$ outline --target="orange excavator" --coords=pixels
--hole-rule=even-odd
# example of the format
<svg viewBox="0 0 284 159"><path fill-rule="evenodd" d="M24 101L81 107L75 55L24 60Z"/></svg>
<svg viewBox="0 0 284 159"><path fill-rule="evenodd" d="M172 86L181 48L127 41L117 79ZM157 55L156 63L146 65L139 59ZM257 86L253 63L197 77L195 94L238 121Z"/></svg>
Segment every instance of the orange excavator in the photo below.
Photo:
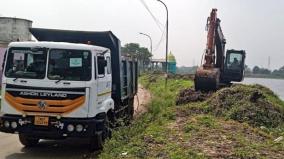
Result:
<svg viewBox="0 0 284 159"><path fill-rule="evenodd" d="M217 9L212 9L210 16L207 20L206 30L208 31L207 40L207 44L205 54L202 58L202 65L197 69L194 80L195 86L195 90L199 91L213 91L218 89L224 85L229 85L233 82L240 82L244 79L245 60L246 54L244 50L227 50L225 57L225 50L226 40L223 34L220 24L221 20L217 18Z"/></svg>

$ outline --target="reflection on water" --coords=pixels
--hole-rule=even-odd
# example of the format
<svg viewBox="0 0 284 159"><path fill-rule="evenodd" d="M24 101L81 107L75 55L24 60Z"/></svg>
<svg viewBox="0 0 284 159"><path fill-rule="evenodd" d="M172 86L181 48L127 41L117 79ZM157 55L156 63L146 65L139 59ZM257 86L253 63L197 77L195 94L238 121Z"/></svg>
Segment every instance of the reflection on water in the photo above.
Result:
<svg viewBox="0 0 284 159"><path fill-rule="evenodd" d="M278 79L273 79L257 78L245 78L245 81L244 79L243 83L248 84L260 84L269 88L273 91L283 100L284 100L284 80Z"/></svg>

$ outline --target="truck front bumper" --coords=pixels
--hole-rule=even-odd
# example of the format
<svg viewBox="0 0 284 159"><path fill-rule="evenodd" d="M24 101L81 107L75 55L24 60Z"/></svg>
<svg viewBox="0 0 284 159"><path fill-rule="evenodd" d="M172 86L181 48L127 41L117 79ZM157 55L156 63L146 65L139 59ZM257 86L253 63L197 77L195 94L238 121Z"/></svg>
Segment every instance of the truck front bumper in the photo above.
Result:
<svg viewBox="0 0 284 159"><path fill-rule="evenodd" d="M93 118L80 119L78 118L64 118L58 119L54 117L49 117L48 126L39 126L34 124L35 116L29 116L25 117L14 115L6 115L0 117L0 131L7 133L20 133L29 135L37 138L44 139L57 139L71 137L90 137L94 136L95 132L100 129L103 121Z"/></svg>

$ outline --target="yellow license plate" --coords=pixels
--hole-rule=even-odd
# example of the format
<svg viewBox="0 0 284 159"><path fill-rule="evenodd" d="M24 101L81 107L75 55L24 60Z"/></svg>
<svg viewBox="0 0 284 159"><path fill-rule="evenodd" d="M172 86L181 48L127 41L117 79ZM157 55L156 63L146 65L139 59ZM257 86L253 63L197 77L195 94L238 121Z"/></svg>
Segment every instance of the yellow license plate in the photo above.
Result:
<svg viewBox="0 0 284 159"><path fill-rule="evenodd" d="M44 126L48 126L49 118L50 117L47 117L35 116L34 125Z"/></svg>

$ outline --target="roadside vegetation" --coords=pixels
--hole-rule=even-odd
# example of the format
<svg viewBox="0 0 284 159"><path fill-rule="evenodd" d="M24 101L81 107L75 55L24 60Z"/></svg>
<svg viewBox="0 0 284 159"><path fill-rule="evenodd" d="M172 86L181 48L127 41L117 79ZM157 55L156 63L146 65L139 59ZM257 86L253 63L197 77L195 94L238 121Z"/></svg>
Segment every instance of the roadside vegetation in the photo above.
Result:
<svg viewBox="0 0 284 159"><path fill-rule="evenodd" d="M266 88L259 85L246 86L242 85L235 85L230 88L225 88L215 93L208 95L205 99L192 102L192 101L176 106L176 102L181 90L192 87L193 83L190 79L173 78L169 79L167 89L165 89L165 82L162 75L143 75L140 79L141 84L152 93L152 99L148 106L148 112L141 116L130 125L118 128L113 134L113 138L106 142L104 149L99 158L103 159L114 158L173 158L173 159L204 158L284 158L284 127L283 123L284 119L284 102L279 99L273 92Z"/></svg>

